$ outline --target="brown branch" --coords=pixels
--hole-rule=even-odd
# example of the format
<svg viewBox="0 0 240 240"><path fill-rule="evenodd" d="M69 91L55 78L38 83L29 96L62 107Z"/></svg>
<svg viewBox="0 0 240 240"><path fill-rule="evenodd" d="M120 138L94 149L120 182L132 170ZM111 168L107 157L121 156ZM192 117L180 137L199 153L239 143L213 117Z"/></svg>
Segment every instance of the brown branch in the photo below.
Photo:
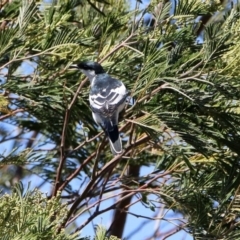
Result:
<svg viewBox="0 0 240 240"><path fill-rule="evenodd" d="M137 100L138 103L143 101L154 96L156 94L162 89L169 84L167 83L165 83L163 84L151 92L147 94L143 97L141 99Z"/></svg>
<svg viewBox="0 0 240 240"><path fill-rule="evenodd" d="M64 154L65 148L65 143L67 128L68 123L70 115L70 112L72 108L74 103L75 103L80 92L82 88L87 81L86 77L80 84L71 102L66 111L65 116L64 122L61 139L60 154L60 161L57 171L56 177L55 184L52 196L56 196L58 189L59 191L60 184L60 180L63 167L64 163L66 159L65 152Z"/></svg>
<svg viewBox="0 0 240 240"><path fill-rule="evenodd" d="M172 171L168 171L164 173L157 175L147 183L143 186L142 186L137 189L132 189L124 190L124 192L115 194L113 196L109 196L103 199L99 199L94 203L89 206L85 209L80 212L76 215L70 220L66 223L65 227L67 226L75 220L82 214L87 211L88 211L93 208L101 202L105 201L111 198L115 198L123 194L124 193L125 194L123 197L119 198L117 202L112 205L113 208L113 205L115 210L115 206L125 199L131 197L136 194L140 192L145 192L159 194L159 190L157 191L152 189L148 189L148 185L155 181L159 178L163 178L165 176L170 174L174 169L170 170ZM105 209L104 211L94 212L94 217L90 216L88 220L83 224L79 228L86 226L93 218L105 212ZM82 208L85 204L82 204L78 209ZM141 200L140 198L139 200L135 201L135 203ZM132 204L129 205L129 206L130 207ZM108 210L110 210L109 207Z"/></svg>
<svg viewBox="0 0 240 240"><path fill-rule="evenodd" d="M9 1L9 0L1 0L0 3L0 11ZM11 2L12 1L10 1L10 2Z"/></svg>
<svg viewBox="0 0 240 240"><path fill-rule="evenodd" d="M0 31L4 30L7 26L7 24L11 21L7 20L6 20L2 21L2 22L0 26Z"/></svg>
<svg viewBox="0 0 240 240"><path fill-rule="evenodd" d="M185 226L186 228L186 224L183 224L178 227L170 230L169 229L168 233L160 234L165 236L164 237L164 238L161 239L164 240L165 240L178 232L184 229Z"/></svg>
<svg viewBox="0 0 240 240"><path fill-rule="evenodd" d="M201 61L194 66L189 70L188 71L181 74L180 77L181 78L182 78L188 75L193 72L196 68L200 67L204 62L203 60ZM200 74L201 73L196 74L199 76Z"/></svg>
<svg viewBox="0 0 240 240"><path fill-rule="evenodd" d="M122 194L123 193L118 193L116 194L115 194L111 196L106 197L101 199L98 199L97 201L90 205L85 209L84 209L76 215L66 223L65 227L67 226L74 221L80 216L84 213L88 211L98 205L102 202L108 200L112 198L115 198ZM82 204L78 209L77 211L82 208L83 208L84 205L86 205L86 204ZM105 193L108 191L104 192Z"/></svg>
<svg viewBox="0 0 240 240"><path fill-rule="evenodd" d="M95 202L90 205L85 209L80 212L76 215L70 220L66 223L65 227L67 226L75 220L82 214L88 211L98 205L102 202L108 200L112 198L115 198L122 195L123 193L124 192L120 192L120 193L115 194L111 196L106 197L101 199L99 199ZM125 195L126 194L128 194L132 193L136 194L140 192L145 192L159 194L159 192L151 190L145 189L138 189L134 190L130 189L128 190L124 190ZM114 189L111 189L104 192L104 194L111 191L118 190L120 189L118 188ZM134 202L130 204L129 203L129 207L134 204L142 200L140 199L139 199ZM82 209L85 204L86 206L86 203L85 203L80 206L79 206L77 211L76 212L80 209ZM123 198L119 198L118 203L122 201L120 200ZM159 178L161 177L163 176L159 176ZM72 201L71 203L73 203Z"/></svg>
<svg viewBox="0 0 240 240"><path fill-rule="evenodd" d="M95 177L97 167L99 156L101 151L104 147L106 144L104 141L106 138L106 136L104 139L100 144L97 150L94 164L92 174L92 178Z"/></svg>
<svg viewBox="0 0 240 240"><path fill-rule="evenodd" d="M59 191L62 191L71 180L76 177L86 164L90 161L96 156L96 152L94 152L86 159L84 161L73 173L69 175L59 188ZM79 149L85 145L85 144L90 142L94 140L103 134L103 132L101 132L95 136L94 137L90 139L85 141L74 149L74 150L70 152L70 154L75 151ZM120 128L120 131L123 131L129 124L128 122Z"/></svg>
<svg viewBox="0 0 240 240"><path fill-rule="evenodd" d="M54 189L53 194L53 196L56 196L58 190L60 190L60 178L64 163L66 159L66 157L64 153L65 146L66 132L69 119L70 115L70 112L73 105L76 101L77 97L85 83L86 83L87 79L85 78L81 83L78 88L67 110L66 110L63 128L62 133L60 151L60 162L57 171ZM114 49L110 52L103 58L99 61L100 63L102 62L120 48L125 46L126 42L134 36L134 34L131 34L130 36L125 39L122 43L113 48ZM64 183L65 185L66 187L66 183ZM61 185L61 189L63 189L62 187Z"/></svg>
<svg viewBox="0 0 240 240"><path fill-rule="evenodd" d="M126 155L131 151L133 146L135 146L135 147L140 145L150 140L150 137L146 135L147 136L145 136L140 139L134 144L129 145L122 154L118 155L109 162L103 167L101 171L99 171L98 175L100 176L102 173L108 171L109 169L115 161L115 159L118 159L124 155Z"/></svg>
<svg viewBox="0 0 240 240"><path fill-rule="evenodd" d="M24 112L26 110L22 109L16 109L18 110L11 111L11 112L0 117L0 120L3 120L9 117L10 117L15 114L20 112Z"/></svg>
<svg viewBox="0 0 240 240"><path fill-rule="evenodd" d="M100 205L102 201L101 202L104 192L105 192L105 188L107 183L109 179L111 174L112 174L112 172L113 168L111 171L110 170L103 184L100 194L99 199L99 203L96 208L95 212L99 212Z"/></svg>
<svg viewBox="0 0 240 240"><path fill-rule="evenodd" d="M105 171L101 171L94 176L92 178L87 185L84 190L80 197L77 198L70 209L68 213L67 217L58 230L60 231L63 226L64 228L64 226L72 215L75 210L78 206L87 196L95 184L95 183L98 178L99 177L105 174L106 170L106 166L105 169L104 167ZM125 152L120 155L115 156L110 162L110 166L109 163L107 164L108 168L107 169L115 163L119 161L122 156ZM95 157L96 153L96 151L94 154Z"/></svg>
<svg viewBox="0 0 240 240"><path fill-rule="evenodd" d="M72 174L67 177L67 178L62 184L59 188L59 189L57 190L62 191L71 180L76 177L86 164L90 161L96 156L96 152L92 153L89 157L84 160L84 161L80 166L80 167L75 170Z"/></svg>
<svg viewBox="0 0 240 240"><path fill-rule="evenodd" d="M55 52L55 54L49 51L55 50L57 47L58 46L54 46L52 47L51 47L45 50L35 54L26 56L25 57L17 58L16 57L21 53L22 49L17 53L16 52L15 58L9 61L5 64L1 66L0 65L0 70L6 67L12 63L22 61L36 57L46 54L47 55L53 56L51 55L57 55ZM70 45L78 46L78 44L72 44ZM65 45L67 45L66 43Z"/></svg>
<svg viewBox="0 0 240 240"><path fill-rule="evenodd" d="M86 140L74 149L71 151L69 155L70 155L74 152L83 147L86 143L90 143L91 142L102 135L103 133L103 131L99 133L90 139Z"/></svg>
<svg viewBox="0 0 240 240"><path fill-rule="evenodd" d="M133 36L137 35L132 33L131 33L129 37L128 37L121 43L116 46L106 55L98 62L101 63L111 55L118 50L123 47L124 47L128 40L130 40Z"/></svg>
<svg viewBox="0 0 240 240"><path fill-rule="evenodd" d="M196 35L199 36L204 29L207 24L210 20L212 18L213 14L209 13L208 13L204 15L203 15L200 20L201 23L199 27L196 32ZM217 5L224 5L222 4L226 1L225 0L221 0L218 2L221 2Z"/></svg>
<svg viewBox="0 0 240 240"><path fill-rule="evenodd" d="M135 125L132 123L131 124L129 136L128 145L131 145L133 136L134 128Z"/></svg>
<svg viewBox="0 0 240 240"><path fill-rule="evenodd" d="M88 196L89 192L96 188L97 186L97 179L101 177L102 177L117 164L122 157L124 155L125 155L131 150L132 146L133 145L129 145L121 154L115 156L112 160L105 165L100 171L96 173L96 175L92 177L88 184L85 188L83 192L80 197L78 197L71 207L65 220L59 228L58 231L60 231L66 224L69 220L70 216L71 217L75 210L82 201ZM150 139L150 137L149 136L145 136L136 142L135 146L141 145L142 144ZM97 154L95 153L91 154L95 156Z"/></svg>
<svg viewBox="0 0 240 240"><path fill-rule="evenodd" d="M94 212L84 223L77 228L76 227L75 232L77 232L81 230L83 228L96 217L101 214L107 211L115 209L118 204L126 199L130 198L137 193L136 192L140 191L148 187L148 185L152 183L154 181L161 177L165 177L163 176L170 174L170 171L168 171L164 173L156 176L153 178L147 183L138 188L139 189L135 191L129 190L127 191L131 193L129 193L120 198L118 201L107 208L102 210L98 212ZM172 170L173 172L173 169Z"/></svg>
<svg viewBox="0 0 240 240"><path fill-rule="evenodd" d="M81 196L75 203L70 210L76 208L79 204L88 194L91 189L94 189L95 185L97 185L97 183L96 183L98 178L104 176L108 171L109 170L119 161L124 153L126 153L126 151L123 151L125 152L119 155L116 155L112 160L103 167L103 169L96 173L96 175L92 177L91 181L89 182Z"/></svg>
<svg viewBox="0 0 240 240"><path fill-rule="evenodd" d="M115 209L117 204L127 198L131 197L136 193L130 193L124 197L119 199L119 201L118 201L107 208L104 209L98 212L94 212L94 214L93 214L81 225L77 228L76 228L74 232L78 232L79 231L83 228L97 216L101 214L110 210L111 210Z"/></svg>
<svg viewBox="0 0 240 240"><path fill-rule="evenodd" d="M132 212L128 211L125 212L137 218L142 218L150 220L161 220L165 218L162 217L150 217L139 214L136 214Z"/></svg>
<svg viewBox="0 0 240 240"><path fill-rule="evenodd" d="M115 236L119 238L122 238L123 230L124 232L124 227L126 222L127 214L128 207L131 201L132 197L133 196L124 199L124 197L128 194L123 192L121 198L123 199L116 207L112 223L108 231L109 231L109 235L111 235ZM129 165L129 169L128 176L130 177L137 178L139 175L140 169L140 165Z"/></svg>

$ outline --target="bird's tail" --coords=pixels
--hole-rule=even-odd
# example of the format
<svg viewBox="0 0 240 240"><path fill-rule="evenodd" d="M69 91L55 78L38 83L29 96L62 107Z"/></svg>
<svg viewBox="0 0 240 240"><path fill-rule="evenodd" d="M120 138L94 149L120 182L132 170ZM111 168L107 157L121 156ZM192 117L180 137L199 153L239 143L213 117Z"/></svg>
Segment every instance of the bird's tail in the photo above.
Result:
<svg viewBox="0 0 240 240"><path fill-rule="evenodd" d="M119 135L118 126L112 123L112 121L106 121L105 124L105 130L109 140L111 150L113 154L114 155L121 154L122 150L122 144L121 139Z"/></svg>

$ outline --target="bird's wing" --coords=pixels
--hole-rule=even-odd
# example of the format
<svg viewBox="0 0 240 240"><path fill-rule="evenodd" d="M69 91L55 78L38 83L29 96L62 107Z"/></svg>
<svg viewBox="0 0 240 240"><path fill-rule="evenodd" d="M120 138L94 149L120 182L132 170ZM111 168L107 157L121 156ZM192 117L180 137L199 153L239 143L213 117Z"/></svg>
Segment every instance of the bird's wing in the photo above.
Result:
<svg viewBox="0 0 240 240"><path fill-rule="evenodd" d="M126 88L123 83L122 83L117 86L113 88L108 88L110 87L103 88L99 91L98 92L94 92L89 96L90 104L92 111L101 115L101 116L109 118L110 117L116 112L118 112L122 110L122 106L124 106L124 104L128 95L128 92Z"/></svg>

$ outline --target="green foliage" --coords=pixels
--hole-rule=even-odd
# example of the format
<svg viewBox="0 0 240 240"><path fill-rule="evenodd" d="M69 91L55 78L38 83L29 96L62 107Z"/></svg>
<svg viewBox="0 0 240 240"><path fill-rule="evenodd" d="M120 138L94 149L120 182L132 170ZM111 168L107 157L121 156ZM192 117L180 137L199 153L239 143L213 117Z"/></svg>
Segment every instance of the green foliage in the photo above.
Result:
<svg viewBox="0 0 240 240"><path fill-rule="evenodd" d="M37 189L24 191L23 186L19 183L13 190L11 194L5 194L1 196L0 201L1 212L0 215L0 223L1 239L8 240L15 240L20 239L24 240L31 239L40 239L42 240L47 239L72 240L77 239L76 235L66 235L63 230L58 233L59 225L63 220L66 216L67 212L67 206L60 203L60 196L54 197L49 199L45 196Z"/></svg>
<svg viewBox="0 0 240 240"><path fill-rule="evenodd" d="M16 189L11 196L2 196L2 232L8 232L11 239L18 233L23 238L40 236L55 236L57 227L64 228L84 213L89 212L89 201L93 204L90 218L75 228L71 226L77 232L94 218L105 211L93 207L99 205L105 193L113 193L116 188L126 189L122 186L114 188L110 185L116 176L120 176L118 181L131 187L134 196L140 192L143 205L152 210L157 210L154 201L149 200L150 193L156 197L155 202L162 203L166 211L171 209L184 215L185 221L183 228L193 235L195 239L217 238L222 239L237 239L240 234L238 227L239 206L240 102L239 63L240 65L239 8L237 3L223 10L223 6L216 1L184 0L176 1L176 6L167 1L152 1L145 10L137 8L131 11L125 1L54 1L50 4L32 0L10 2L1 13L0 56L0 68L4 77L3 91L0 101L1 120L13 128L0 127L1 144L11 139L15 141L11 153L2 152L0 157L1 175L5 175L4 170L12 163L24 169L25 176L34 173L53 185L55 196L59 190L65 190L70 203L68 209L60 204L60 196L47 200L36 190L30 194L22 195ZM120 157L113 158L103 135L92 119L88 101L88 88L80 73L68 70L70 63L81 59L98 60L110 74L122 80L131 92L131 100L120 123L121 128L125 135L123 142L125 150L121 162L115 167ZM161 171L150 176L128 179L123 170L129 165L138 165L152 166ZM198 16L214 16L206 25L200 41L196 34L201 24L198 20ZM90 177L80 187L81 195L73 191L71 183L73 179L83 180L84 176ZM160 180L157 190L144 182L157 180L158 176ZM148 11L153 17L149 25L145 24L144 15ZM95 239L105 239L105 231L98 229ZM40 199L38 208L27 211L36 198ZM19 143L24 138L29 138L25 148ZM7 221L13 221L15 225L9 230ZM26 74L25 63L33 70ZM5 180L1 182L3 189L8 188ZM12 204L14 211L10 211L8 203ZM26 137L27 133L31 133L34 138ZM14 128L19 132L13 136ZM54 214L54 221L50 221Z"/></svg>
<svg viewBox="0 0 240 240"><path fill-rule="evenodd" d="M106 237L107 230L102 226L100 225L98 225L96 231L96 235L94 239L95 240L120 240L120 239L114 236Z"/></svg>

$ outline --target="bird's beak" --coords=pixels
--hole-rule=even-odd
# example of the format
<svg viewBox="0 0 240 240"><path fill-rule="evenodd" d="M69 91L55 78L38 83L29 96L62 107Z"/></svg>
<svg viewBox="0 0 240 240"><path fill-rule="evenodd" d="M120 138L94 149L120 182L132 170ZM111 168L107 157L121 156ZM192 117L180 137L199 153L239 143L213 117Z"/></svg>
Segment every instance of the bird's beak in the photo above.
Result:
<svg viewBox="0 0 240 240"><path fill-rule="evenodd" d="M71 70L75 69L79 69L78 65L77 64L73 64L69 66L69 69L73 69Z"/></svg>

